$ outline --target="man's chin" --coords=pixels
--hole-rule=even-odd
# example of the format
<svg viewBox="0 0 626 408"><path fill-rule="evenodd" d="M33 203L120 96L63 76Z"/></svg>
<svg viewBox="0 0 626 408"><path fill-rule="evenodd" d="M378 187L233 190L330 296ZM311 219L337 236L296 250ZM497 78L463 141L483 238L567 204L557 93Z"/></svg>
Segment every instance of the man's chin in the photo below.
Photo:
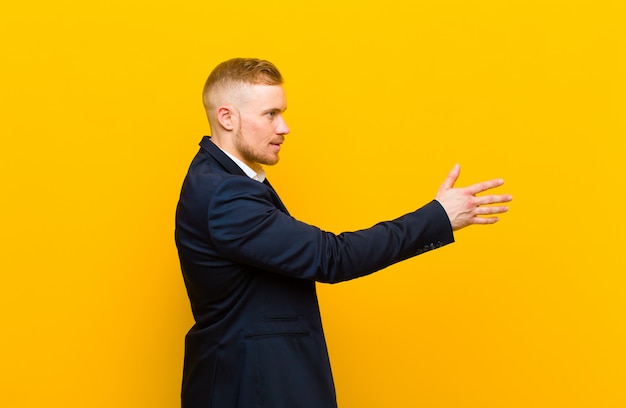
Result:
<svg viewBox="0 0 626 408"><path fill-rule="evenodd" d="M275 165L279 162L279 158L280 157L276 156L273 158L264 160L263 162L259 162L263 165L271 166Z"/></svg>

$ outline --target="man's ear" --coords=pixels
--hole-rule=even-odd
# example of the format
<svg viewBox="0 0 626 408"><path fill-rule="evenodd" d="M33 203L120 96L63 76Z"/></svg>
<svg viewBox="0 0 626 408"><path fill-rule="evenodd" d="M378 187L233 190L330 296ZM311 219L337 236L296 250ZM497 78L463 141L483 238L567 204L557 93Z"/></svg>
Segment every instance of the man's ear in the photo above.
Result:
<svg viewBox="0 0 626 408"><path fill-rule="evenodd" d="M221 127L228 131L232 131L235 127L234 123L236 112L232 105L221 105L217 110L217 120Z"/></svg>

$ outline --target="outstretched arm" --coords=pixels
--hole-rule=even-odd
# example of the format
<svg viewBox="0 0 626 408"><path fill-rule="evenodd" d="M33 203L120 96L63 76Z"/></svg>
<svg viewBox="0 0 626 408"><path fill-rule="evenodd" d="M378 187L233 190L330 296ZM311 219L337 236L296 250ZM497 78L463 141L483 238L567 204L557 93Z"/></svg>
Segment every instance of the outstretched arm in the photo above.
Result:
<svg viewBox="0 0 626 408"><path fill-rule="evenodd" d="M457 163L453 168L448 175L446 179L440 187L435 198L442 206L445 210L449 218L454 231L458 230L473 224L493 224L499 220L495 215L508 211L508 206L494 206L489 204L505 203L512 200L512 196L507 194L501 195L490 195L476 196L476 194L495 188L503 184L503 180L496 179L475 184L462 188L453 188L460 174L460 167Z"/></svg>

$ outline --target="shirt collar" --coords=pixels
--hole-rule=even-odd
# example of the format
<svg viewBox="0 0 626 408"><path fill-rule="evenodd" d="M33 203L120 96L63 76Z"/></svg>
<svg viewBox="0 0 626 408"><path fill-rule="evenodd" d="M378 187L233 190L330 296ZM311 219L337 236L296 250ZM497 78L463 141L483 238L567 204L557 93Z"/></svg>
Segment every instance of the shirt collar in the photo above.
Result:
<svg viewBox="0 0 626 408"><path fill-rule="evenodd" d="M247 176L257 181L262 182L265 180L266 174L263 168L259 164L259 168L258 172L254 170L247 165L242 161L237 158L224 150L222 150L225 154L237 164Z"/></svg>

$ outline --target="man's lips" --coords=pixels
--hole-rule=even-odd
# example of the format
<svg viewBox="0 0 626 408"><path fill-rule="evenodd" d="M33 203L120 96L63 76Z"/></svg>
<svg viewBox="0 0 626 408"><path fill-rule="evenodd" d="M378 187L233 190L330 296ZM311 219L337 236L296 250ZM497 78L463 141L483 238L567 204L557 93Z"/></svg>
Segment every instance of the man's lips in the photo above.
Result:
<svg viewBox="0 0 626 408"><path fill-rule="evenodd" d="M276 152L277 154L279 150L280 152L280 145L284 143L282 142L278 142L274 143L270 143L270 146L272 146Z"/></svg>
<svg viewBox="0 0 626 408"><path fill-rule="evenodd" d="M276 142L271 142L270 145L275 147L278 151L280 149L283 142L284 141L280 141Z"/></svg>

